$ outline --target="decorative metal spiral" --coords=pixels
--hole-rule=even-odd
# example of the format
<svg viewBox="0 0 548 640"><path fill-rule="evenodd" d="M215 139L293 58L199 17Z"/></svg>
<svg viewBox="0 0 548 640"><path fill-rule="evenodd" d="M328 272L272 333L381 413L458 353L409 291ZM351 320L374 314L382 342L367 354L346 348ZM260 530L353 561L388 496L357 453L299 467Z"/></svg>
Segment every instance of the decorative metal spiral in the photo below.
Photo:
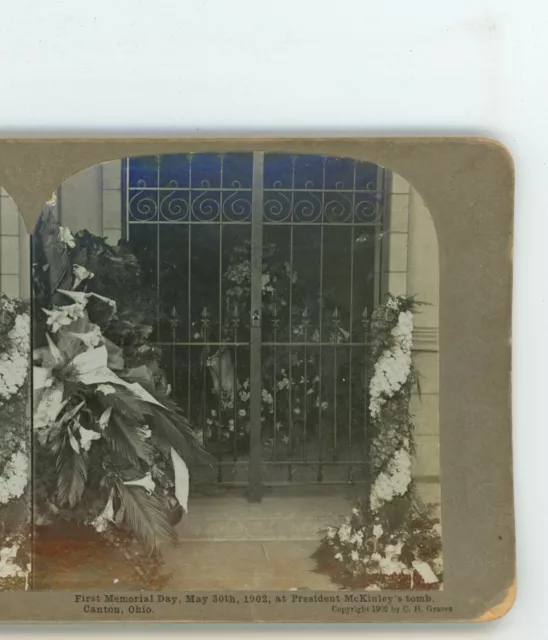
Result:
<svg viewBox="0 0 548 640"><path fill-rule="evenodd" d="M265 191L264 214L265 221L270 222L284 222L290 218L292 211L292 200L283 192L271 192ZM275 181L272 185L273 189L283 189L282 181Z"/></svg>
<svg viewBox="0 0 548 640"><path fill-rule="evenodd" d="M194 220L201 221L214 221L219 218L221 210L220 196L219 192L212 191L208 191L210 188L210 183L206 180L202 180L201 185L204 190L194 198L193 196L192 209L192 216Z"/></svg>
<svg viewBox="0 0 548 640"><path fill-rule="evenodd" d="M312 181L307 181L304 186L307 190L306 194L296 194L293 210L295 222L301 222L306 223L315 222L322 216L322 202L320 197L314 192L309 190L314 188L314 185Z"/></svg>
<svg viewBox="0 0 548 640"><path fill-rule="evenodd" d="M339 182L335 186L340 191L333 196L332 199L327 200L324 205L324 221L329 222L336 222L340 223L349 221L352 216L352 200L347 193L342 192L345 183Z"/></svg>
<svg viewBox="0 0 548 640"><path fill-rule="evenodd" d="M162 219L170 221L182 221L188 219L189 207L187 198L188 196L185 191L178 190L178 184L176 180L171 180L167 186L174 189L162 198L160 202L160 215Z"/></svg>
<svg viewBox="0 0 548 640"><path fill-rule="evenodd" d="M354 210L355 222L372 223L378 222L382 216L382 206L377 196L371 195L361 194L359 200L355 205Z"/></svg>
<svg viewBox="0 0 548 640"><path fill-rule="evenodd" d="M139 190L129 199L129 211L130 219L137 221L149 221L157 219L158 210L157 193L156 191L149 191ZM138 188L146 184L143 179L137 182Z"/></svg>
<svg viewBox="0 0 548 640"><path fill-rule="evenodd" d="M234 180L230 186L236 190L224 198L223 205L223 217L227 220L233 222L243 222L250 219L252 210L251 197L251 191L243 191L240 181Z"/></svg>

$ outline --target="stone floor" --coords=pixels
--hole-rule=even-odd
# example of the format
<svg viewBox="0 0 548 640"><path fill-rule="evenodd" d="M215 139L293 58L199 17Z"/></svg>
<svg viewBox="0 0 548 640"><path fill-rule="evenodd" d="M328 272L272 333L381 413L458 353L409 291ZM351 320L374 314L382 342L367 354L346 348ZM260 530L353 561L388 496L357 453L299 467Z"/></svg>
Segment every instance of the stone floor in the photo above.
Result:
<svg viewBox="0 0 548 640"><path fill-rule="evenodd" d="M191 590L276 590L305 589L328 590L336 588L326 576L314 572L315 563L311 556L318 546L323 531L329 524L340 524L351 509L351 495L347 487L276 488L268 490L260 503L250 503L243 492L232 490L218 491L208 495L195 495L189 502L189 512L178 526L179 543L177 547L163 550L164 558L171 574L170 589Z"/></svg>
<svg viewBox="0 0 548 640"><path fill-rule="evenodd" d="M329 590L336 589L327 576L314 572L314 562L310 557L317 547L317 540L273 540L217 541L187 541L180 542L179 547L164 554L166 565L172 575L169 584L169 590L281 590L300 589Z"/></svg>

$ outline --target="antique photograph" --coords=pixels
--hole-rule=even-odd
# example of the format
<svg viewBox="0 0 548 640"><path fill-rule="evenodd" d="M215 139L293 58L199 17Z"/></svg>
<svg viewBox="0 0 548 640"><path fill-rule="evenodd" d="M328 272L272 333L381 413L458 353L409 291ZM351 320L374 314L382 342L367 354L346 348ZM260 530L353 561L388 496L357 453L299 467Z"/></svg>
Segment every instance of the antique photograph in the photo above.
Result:
<svg viewBox="0 0 548 640"><path fill-rule="evenodd" d="M88 167L62 182L46 204L32 235L28 235L13 198L3 189L0 201L0 431L0 590L65 591L140 591L441 590L443 586L442 486L440 482L439 401L439 251L435 225L420 192L401 176L377 164L351 157L254 151L221 153L180 153L119 158Z"/></svg>

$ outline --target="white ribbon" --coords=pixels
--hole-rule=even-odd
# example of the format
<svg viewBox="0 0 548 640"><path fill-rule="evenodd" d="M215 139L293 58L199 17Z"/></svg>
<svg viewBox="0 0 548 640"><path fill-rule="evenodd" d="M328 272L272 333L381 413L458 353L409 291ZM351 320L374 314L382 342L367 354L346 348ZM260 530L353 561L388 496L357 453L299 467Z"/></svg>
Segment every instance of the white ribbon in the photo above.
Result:
<svg viewBox="0 0 548 640"><path fill-rule="evenodd" d="M175 494L179 502L185 513L188 513L189 478L189 472L185 462L171 446L171 457L175 474Z"/></svg>

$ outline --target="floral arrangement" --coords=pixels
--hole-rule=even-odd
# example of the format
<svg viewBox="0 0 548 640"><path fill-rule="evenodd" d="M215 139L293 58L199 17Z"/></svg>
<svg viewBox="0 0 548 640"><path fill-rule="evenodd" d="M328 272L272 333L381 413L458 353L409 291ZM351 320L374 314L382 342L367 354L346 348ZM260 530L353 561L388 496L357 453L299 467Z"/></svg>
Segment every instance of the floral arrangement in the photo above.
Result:
<svg viewBox="0 0 548 640"><path fill-rule="evenodd" d="M105 535L117 527L130 532L151 552L156 552L163 541L174 539L174 513L186 512L189 488L189 465L208 459L179 408L169 397L159 363L160 355L147 341L152 329L146 323L146 308L136 262L125 246L115 247L85 231L74 234L57 224L51 212L45 211L34 235L35 347L34 354L34 427L36 454L35 497L39 520L45 523L60 517L78 521Z"/></svg>
<svg viewBox="0 0 548 640"><path fill-rule="evenodd" d="M27 304L20 300L11 299L2 294L0 298L0 433L2 444L0 452L0 590L27 588L30 569L29 538L30 526L29 519L30 501L28 493L29 483L29 437L30 425L28 411L28 382L30 366L30 320Z"/></svg>
<svg viewBox="0 0 548 640"><path fill-rule="evenodd" d="M370 332L370 353L372 373L368 382L370 427L371 435L366 453L371 463L371 471L364 497L341 526L328 528L315 555L319 570L329 573L335 581L346 587L372 589L427 589L440 588L443 571L441 557L441 530L439 521L428 506L424 505L414 490L411 472L411 458L413 454L413 422L409 407L412 390L417 381L411 357L413 318L417 304L412 297L388 295L387 302L372 314Z"/></svg>

